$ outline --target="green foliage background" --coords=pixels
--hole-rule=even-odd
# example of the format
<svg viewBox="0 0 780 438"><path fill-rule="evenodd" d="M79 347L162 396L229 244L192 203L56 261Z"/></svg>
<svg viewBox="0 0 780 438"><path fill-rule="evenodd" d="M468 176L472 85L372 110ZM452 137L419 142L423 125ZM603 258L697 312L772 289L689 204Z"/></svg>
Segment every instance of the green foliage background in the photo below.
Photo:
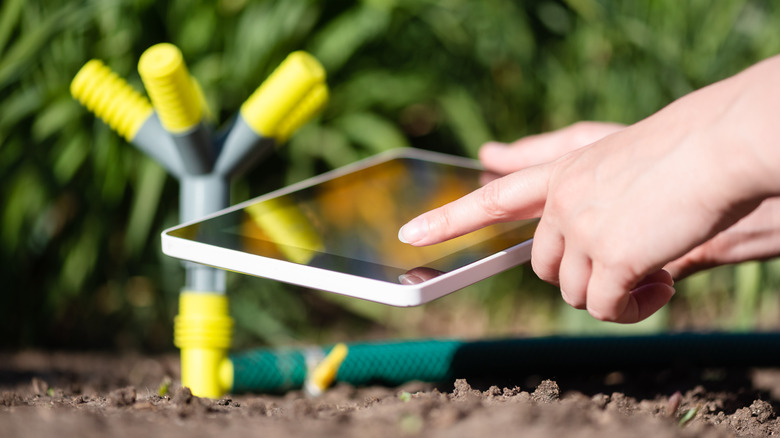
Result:
<svg viewBox="0 0 780 438"><path fill-rule="evenodd" d="M631 123L649 115L676 98L780 52L780 3L769 1L654 0L614 2L603 0L478 1L458 0L271 0L87 1L5 0L0 7L0 270L4 282L0 289L0 347L41 346L169 349L178 291L184 279L179 263L160 254L158 231L177 223L178 185L157 165L122 140L69 96L69 82L86 60L100 58L141 91L136 65L143 50L165 40L181 48L191 72L200 81L212 110L223 123L291 50L305 49L320 59L328 71L333 100L323 115L233 187L234 203L389 148L413 146L474 157L480 144L489 139L509 140L587 119ZM501 334L603 331L607 327L562 306L556 290L537 281L527 267L508 272L418 309L394 309L242 276L229 276L229 288L238 346L327 341L338 338L437 335L487 336ZM754 263L702 273L684 282L671 307L639 330L700 327L751 329L777 325L780 264Z"/></svg>

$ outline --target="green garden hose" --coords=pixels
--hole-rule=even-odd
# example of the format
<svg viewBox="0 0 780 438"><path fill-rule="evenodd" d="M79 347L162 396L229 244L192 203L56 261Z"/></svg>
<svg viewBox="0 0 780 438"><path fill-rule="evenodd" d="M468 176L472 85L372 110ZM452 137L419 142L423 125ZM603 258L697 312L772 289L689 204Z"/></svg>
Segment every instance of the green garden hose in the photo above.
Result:
<svg viewBox="0 0 780 438"><path fill-rule="evenodd" d="M374 384L396 386L410 381L449 382L457 378L479 378L504 379L538 373L550 374L571 371L601 371L682 366L713 367L747 367L780 365L780 333L682 333L647 336L606 337L551 337L471 341L449 340L423 340L392 342L348 344L348 353L338 369L335 381L360 386ZM311 369L331 351L332 345L305 349L260 349L230 355L234 372L232 392L280 392L302 388Z"/></svg>

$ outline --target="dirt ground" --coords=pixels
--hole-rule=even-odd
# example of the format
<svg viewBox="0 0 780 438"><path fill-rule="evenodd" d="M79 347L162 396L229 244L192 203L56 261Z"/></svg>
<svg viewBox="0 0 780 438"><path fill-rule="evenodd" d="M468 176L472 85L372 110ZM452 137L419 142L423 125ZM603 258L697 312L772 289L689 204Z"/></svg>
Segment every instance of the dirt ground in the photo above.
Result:
<svg viewBox="0 0 780 438"><path fill-rule="evenodd" d="M86 353L0 352L0 437L37 436L124 437L151 434L170 437L229 436L336 436L343 437L456 436L473 437L493 433L507 436L547 437L552 436L582 437L625 436L684 437L772 436L780 434L780 421L776 415L780 406L780 369L729 370L717 369L686 369L639 372L614 371L596 375L522 376L512 383L454 381L439 387L426 383L410 383L399 388L373 387L360 388L338 385L316 399L298 391L282 395L229 395L218 400L193 397L189 390L175 383L179 377L178 358L174 355L155 357ZM170 380L167 393L159 394Z"/></svg>

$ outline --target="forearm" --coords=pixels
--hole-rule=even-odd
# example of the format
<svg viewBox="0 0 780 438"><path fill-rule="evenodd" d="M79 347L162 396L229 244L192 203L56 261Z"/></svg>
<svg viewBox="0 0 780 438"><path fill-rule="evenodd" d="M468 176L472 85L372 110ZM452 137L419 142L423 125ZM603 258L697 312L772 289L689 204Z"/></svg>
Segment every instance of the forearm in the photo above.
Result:
<svg viewBox="0 0 780 438"><path fill-rule="evenodd" d="M766 198L780 195L780 123L774 119L780 115L780 56L775 56L736 75L691 93L677 100L653 115L630 127L620 142L642 144L647 150L634 155L633 160L653 162L662 156L669 158L663 172L667 177L675 180L688 190L668 193L678 197L689 195L691 199L679 199L684 202L694 202L704 211L722 219L712 227L723 229L754 209Z"/></svg>
<svg viewBox="0 0 780 438"><path fill-rule="evenodd" d="M743 195L743 201L754 199L759 200L780 194L780 56L775 56L764 61L723 82L727 86L730 94L712 131L712 139L718 146L715 151L730 163L724 168L730 168L735 174L732 182L738 184Z"/></svg>

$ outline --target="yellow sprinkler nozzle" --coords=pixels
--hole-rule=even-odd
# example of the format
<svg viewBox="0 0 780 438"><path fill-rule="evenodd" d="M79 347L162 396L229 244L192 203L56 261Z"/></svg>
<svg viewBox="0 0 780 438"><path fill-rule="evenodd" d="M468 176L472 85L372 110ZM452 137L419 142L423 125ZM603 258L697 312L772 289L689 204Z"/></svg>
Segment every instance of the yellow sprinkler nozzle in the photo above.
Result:
<svg viewBox="0 0 780 438"><path fill-rule="evenodd" d="M202 110L202 115L205 120L212 122L214 121L214 116L210 110L208 106L204 92L202 87L198 81L192 76L193 87L195 91Z"/></svg>
<svg viewBox="0 0 780 438"><path fill-rule="evenodd" d="M179 313L174 320L174 343L181 351L181 373L182 385L190 388L193 394L202 397L219 398L232 388L232 364L226 355L231 343L233 322L228 313L228 298L218 293L188 292L181 292L179 304Z"/></svg>
<svg viewBox="0 0 780 438"><path fill-rule="evenodd" d="M322 394L335 380L339 370L342 364L346 358L349 350L346 344L342 343L337 343L331 350L322 362L318 364L310 376L306 379L305 386L306 390L312 395L316 396Z"/></svg>
<svg viewBox="0 0 780 438"><path fill-rule="evenodd" d="M153 113L152 106L146 98L130 86L127 82L98 60L94 59L86 63L76 75L71 83L70 90L73 97L127 140L131 141L144 123Z"/></svg>
<svg viewBox="0 0 780 438"><path fill-rule="evenodd" d="M171 133L183 133L193 128L201 122L203 117L202 97L189 74L180 51L176 46L168 43L160 43L149 48L142 55L138 64L138 70L154 106L164 127Z"/></svg>
<svg viewBox="0 0 780 438"><path fill-rule="evenodd" d="M251 128L259 135L263 137L270 137L278 139L280 135L289 136L293 130L303 124L321 108L327 98L327 88L323 94L325 75L325 70L318 60L306 52L298 51L290 54L280 65L258 88L241 107L241 114ZM312 111L305 110L295 111L298 106L310 100L317 102L323 101L314 105L306 105L316 110Z"/></svg>
<svg viewBox="0 0 780 438"><path fill-rule="evenodd" d="M279 143L286 142L292 134L322 111L326 105L329 97L328 87L324 84L318 84L312 90L294 110L290 114L287 118L280 123L277 133L276 138Z"/></svg>

